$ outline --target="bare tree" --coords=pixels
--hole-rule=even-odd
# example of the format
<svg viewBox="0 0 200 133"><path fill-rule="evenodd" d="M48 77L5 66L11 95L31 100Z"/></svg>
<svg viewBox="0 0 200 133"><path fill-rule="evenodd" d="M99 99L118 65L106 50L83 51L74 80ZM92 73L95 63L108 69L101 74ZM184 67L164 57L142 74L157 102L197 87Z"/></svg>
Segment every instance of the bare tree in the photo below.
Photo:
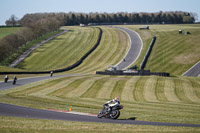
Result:
<svg viewBox="0 0 200 133"><path fill-rule="evenodd" d="M7 26L13 26L13 27L17 25L18 21L17 17L15 15L11 15L11 16L8 21L7 19L6 22L5 22Z"/></svg>

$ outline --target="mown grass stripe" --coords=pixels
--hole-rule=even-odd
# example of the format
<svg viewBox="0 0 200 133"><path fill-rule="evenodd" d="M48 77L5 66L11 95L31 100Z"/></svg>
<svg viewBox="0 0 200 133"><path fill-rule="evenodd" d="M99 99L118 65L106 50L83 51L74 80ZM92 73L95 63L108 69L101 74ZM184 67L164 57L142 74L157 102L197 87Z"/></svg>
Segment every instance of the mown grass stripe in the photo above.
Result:
<svg viewBox="0 0 200 133"><path fill-rule="evenodd" d="M200 82L199 79L195 79L195 80L194 79L193 80L190 80L191 83L192 83L193 88L195 89L195 92L197 96L200 98L200 89L199 86L200 86ZM194 81L193 80L194 80Z"/></svg>
<svg viewBox="0 0 200 133"><path fill-rule="evenodd" d="M124 88L125 84L127 81L125 80L121 80L117 81L115 85L111 94L111 99L116 98L114 97L119 97L121 99L122 92Z"/></svg>
<svg viewBox="0 0 200 133"><path fill-rule="evenodd" d="M92 68L88 71L94 71L99 69L100 68L102 69L105 65L105 63L109 58L112 54L113 56L113 51L115 51L116 46L112 45L114 44L113 42L113 38L114 34L113 36L114 33L113 32L115 31L111 30L106 30L104 36L107 39L103 41L101 41L100 45L104 44L102 45L104 45L101 49L102 52L100 53L96 53L96 58L95 60L99 62L97 63L93 64L95 63L90 64L91 67L88 68ZM104 34L104 31L103 32Z"/></svg>
<svg viewBox="0 0 200 133"><path fill-rule="evenodd" d="M110 37L110 35L106 33L109 32L103 28L102 27L103 32L102 34L102 38L100 42L99 47L97 47L97 49L89 56L88 57L80 66L79 68L75 68L73 71L73 73L82 73L82 72L86 73L86 70L88 73L88 71L92 72L90 70L100 63L99 59L109 51L104 50L107 49L105 44L104 41L107 41L108 38L106 37ZM91 61L92 59L93 61L93 62ZM97 62L98 60L98 64Z"/></svg>
<svg viewBox="0 0 200 133"><path fill-rule="evenodd" d="M119 39L117 36L117 34L113 29L111 33L110 31L110 37L107 38L109 42L105 43L106 45L106 55L107 53L106 57L104 53L98 61L100 63L96 64L96 65L93 70L95 70L102 69L105 65L106 64L112 63L109 61L113 61L114 60L110 58L113 56L116 56L116 53L115 53L120 44L118 43L117 43Z"/></svg>
<svg viewBox="0 0 200 133"><path fill-rule="evenodd" d="M174 79L175 89L175 93L180 100L184 102L191 102L189 98L188 100L188 97L186 97L185 91L183 87L182 81L179 79Z"/></svg>
<svg viewBox="0 0 200 133"><path fill-rule="evenodd" d="M88 88L88 90L80 97L84 97L85 99L85 97L96 98L96 97L101 89L103 85L107 79L108 78L101 78L103 79L96 80L90 88Z"/></svg>
<svg viewBox="0 0 200 133"><path fill-rule="evenodd" d="M45 84L40 84L36 86L34 86L30 88L20 91L14 92L11 94L18 95L28 95L28 94L37 92L42 90L43 89L47 88L48 87L56 84L61 82L67 78L59 78L61 79L56 79L48 82Z"/></svg>
<svg viewBox="0 0 200 133"><path fill-rule="evenodd" d="M88 89L92 86L95 81L100 79L102 78L96 77L94 78L85 80L85 81L80 84L77 88L72 91L71 91L68 93L67 93L65 97L80 97L86 92L87 92Z"/></svg>
<svg viewBox="0 0 200 133"><path fill-rule="evenodd" d="M134 91L133 92L134 97L136 101L145 101L144 96L144 87L146 82L148 78L149 77L142 77L136 82Z"/></svg>
<svg viewBox="0 0 200 133"><path fill-rule="evenodd" d="M181 78L183 82L181 83L183 83L183 87L185 94L187 97L188 99L189 97L190 101L199 103L200 102L200 98L196 95L195 90L192 86L191 82L190 81L185 79L186 78Z"/></svg>
<svg viewBox="0 0 200 133"><path fill-rule="evenodd" d="M164 90L165 84L165 79L167 79L163 77L159 77L158 79L157 77L157 81L155 90L155 94L158 100L163 102L167 102L168 101L166 96L165 95L164 91L166 90Z"/></svg>
<svg viewBox="0 0 200 133"><path fill-rule="evenodd" d="M132 77L134 78L130 78L126 83L122 92L121 99L124 101L134 102L135 100L133 96L133 93L132 92L134 91L136 82L141 78L139 77Z"/></svg>
<svg viewBox="0 0 200 133"><path fill-rule="evenodd" d="M149 77L145 83L144 88L144 97L145 101L152 102L158 102L158 100L156 96L157 93L155 89L156 87L157 81L157 77L150 77L150 79Z"/></svg>
<svg viewBox="0 0 200 133"><path fill-rule="evenodd" d="M68 80L68 81L65 85L60 88L59 88L55 91L50 94L50 95L60 97L65 97L65 95L69 93L71 91L72 91L78 87L85 79L83 78L79 79L74 79L71 81Z"/></svg>
<svg viewBox="0 0 200 133"><path fill-rule="evenodd" d="M165 81L164 92L165 96L169 102L180 102L180 100L175 93L175 82L174 84L173 79L169 78L166 78Z"/></svg>
<svg viewBox="0 0 200 133"><path fill-rule="evenodd" d="M67 80L65 80L60 82L53 85L50 85L50 86L43 89L30 94L33 96L47 96L51 97L52 96L56 96L55 92L56 93L59 89L60 90L65 87L73 81L75 79L71 80L70 78Z"/></svg>
<svg viewBox="0 0 200 133"><path fill-rule="evenodd" d="M117 81L113 79L115 78L112 77L106 81L105 82L103 86L102 87L102 88L99 93L97 97L97 98L106 99L110 99L111 95L112 92Z"/></svg>

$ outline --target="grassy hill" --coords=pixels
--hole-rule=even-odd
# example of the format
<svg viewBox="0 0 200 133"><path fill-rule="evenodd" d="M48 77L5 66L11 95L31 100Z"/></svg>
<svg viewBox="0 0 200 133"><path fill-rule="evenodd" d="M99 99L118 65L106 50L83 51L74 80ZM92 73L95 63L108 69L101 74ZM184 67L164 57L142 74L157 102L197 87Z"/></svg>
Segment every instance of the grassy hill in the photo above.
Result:
<svg viewBox="0 0 200 133"><path fill-rule="evenodd" d="M71 65L79 59L96 43L99 32L98 28L82 27L62 27L65 28L70 29L70 31L56 38L33 51L31 55L27 57L24 61L20 63L17 67L19 70L15 69L15 70L20 71L21 70L36 71L49 70L61 68ZM123 32L119 30L107 27L101 27L103 31L102 38L100 44L96 50L86 59L78 69L73 70L73 72L92 72L96 70L104 70L110 65L116 64L124 57L129 46L128 39L127 35ZM0 68L5 71L5 66ZM14 71L9 68L8 71Z"/></svg>
<svg viewBox="0 0 200 133"><path fill-rule="evenodd" d="M71 29L68 32L45 44L33 51L32 54L17 66L18 67L22 69L34 71L50 70L55 69L63 68L65 67L73 64L78 60L87 52L92 48L91 47L96 43L99 32L100 31L96 28L88 28L72 27L68 27Z"/></svg>
<svg viewBox="0 0 200 133"><path fill-rule="evenodd" d="M100 43L96 50L78 67L70 71L70 73L90 73L99 70L103 70L107 69L108 66L117 64L118 62L122 60L128 50L128 49L130 45L129 44L128 36L123 32L117 29L115 29L108 27L101 27L103 31L102 38Z"/></svg>
<svg viewBox="0 0 200 133"><path fill-rule="evenodd" d="M150 25L150 30L139 30L139 27L143 27L141 25L131 26L125 26L131 29L135 30L140 34L142 39L144 43L144 47L140 57L136 63L135 64L139 66L151 41L153 35L156 35L157 39L150 56L145 69L149 69L152 71L158 72L161 71L168 72L173 75L181 75L200 60L200 50L199 46L200 38L199 39L200 33L200 24L195 24L197 25ZM183 30L183 34L178 35L178 30ZM186 35L184 34L187 30L188 31L192 34Z"/></svg>

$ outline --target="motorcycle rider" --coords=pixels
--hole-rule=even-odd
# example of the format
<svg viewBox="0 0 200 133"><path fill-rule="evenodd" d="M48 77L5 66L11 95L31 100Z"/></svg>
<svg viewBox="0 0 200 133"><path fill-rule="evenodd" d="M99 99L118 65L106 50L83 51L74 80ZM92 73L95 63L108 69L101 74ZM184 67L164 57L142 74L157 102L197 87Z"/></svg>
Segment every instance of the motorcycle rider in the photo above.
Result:
<svg viewBox="0 0 200 133"><path fill-rule="evenodd" d="M118 97L116 97L112 100L108 101L103 105L105 106L109 106L108 110L106 110L106 113L111 113L112 112L112 108L116 106L120 106L120 102ZM111 103L113 104L110 104Z"/></svg>
<svg viewBox="0 0 200 133"><path fill-rule="evenodd" d="M15 75L13 78L13 85L15 85L17 80L17 77Z"/></svg>

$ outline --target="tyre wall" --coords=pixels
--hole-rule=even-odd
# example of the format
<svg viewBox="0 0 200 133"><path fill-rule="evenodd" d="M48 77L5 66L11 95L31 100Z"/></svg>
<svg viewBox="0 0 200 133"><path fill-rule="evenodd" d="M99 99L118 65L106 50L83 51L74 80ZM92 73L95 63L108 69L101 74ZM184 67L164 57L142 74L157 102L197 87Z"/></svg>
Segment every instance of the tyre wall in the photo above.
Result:
<svg viewBox="0 0 200 133"><path fill-rule="evenodd" d="M149 47L147 52L140 66L140 69L143 70L144 70L146 64L151 52L153 47L156 40L156 36L153 36L152 40Z"/></svg>

